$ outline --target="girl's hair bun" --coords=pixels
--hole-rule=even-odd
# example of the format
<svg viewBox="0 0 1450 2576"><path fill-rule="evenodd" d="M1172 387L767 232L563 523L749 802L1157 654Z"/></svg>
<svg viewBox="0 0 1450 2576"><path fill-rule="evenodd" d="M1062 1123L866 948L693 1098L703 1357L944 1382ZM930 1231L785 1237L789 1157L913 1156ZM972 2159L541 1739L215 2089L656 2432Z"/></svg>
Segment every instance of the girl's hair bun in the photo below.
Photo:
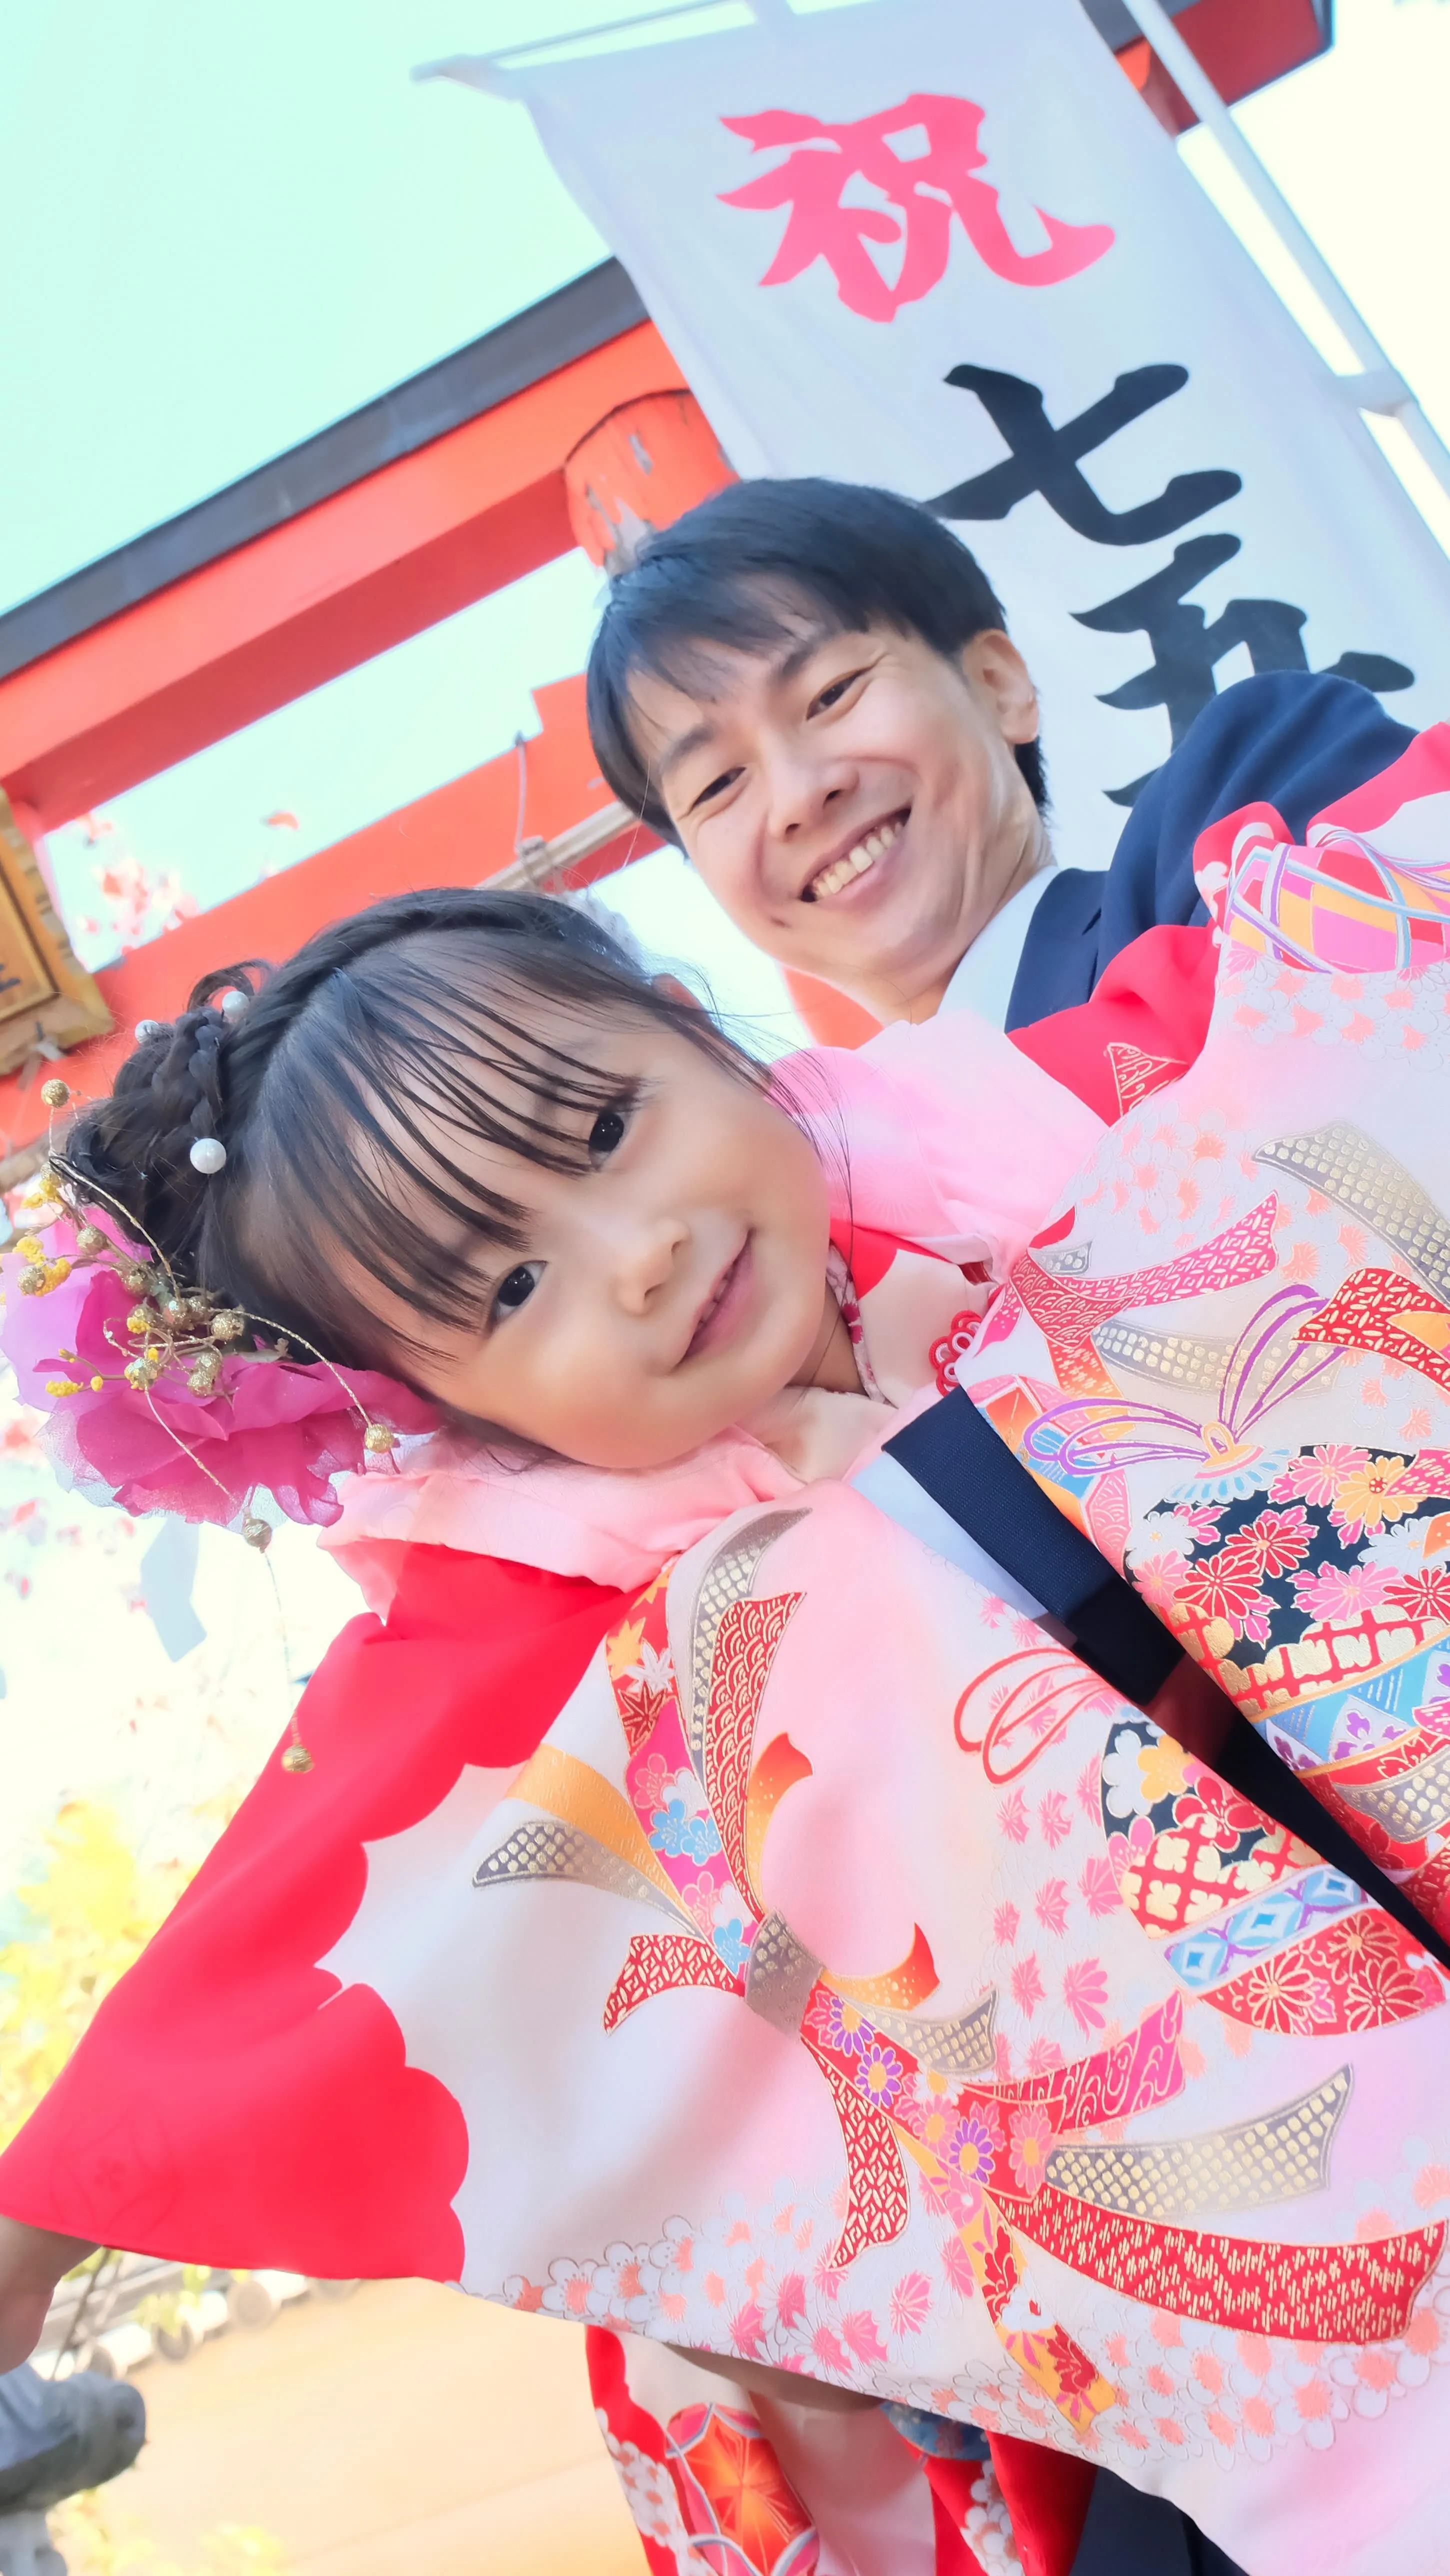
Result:
<svg viewBox="0 0 1450 2576"><path fill-rule="evenodd" d="M236 1024L223 999L237 993L252 1003L268 970L257 960L209 973L194 987L185 1010L171 1022L144 1020L137 1025L137 1044L117 1074L111 1098L84 1108L65 1141L62 1161L83 1195L89 1183L101 1199L125 1210L180 1274L189 1270L203 1216L208 1174L191 1160L192 1146L202 1139L225 1139L228 1101L227 1059Z"/></svg>

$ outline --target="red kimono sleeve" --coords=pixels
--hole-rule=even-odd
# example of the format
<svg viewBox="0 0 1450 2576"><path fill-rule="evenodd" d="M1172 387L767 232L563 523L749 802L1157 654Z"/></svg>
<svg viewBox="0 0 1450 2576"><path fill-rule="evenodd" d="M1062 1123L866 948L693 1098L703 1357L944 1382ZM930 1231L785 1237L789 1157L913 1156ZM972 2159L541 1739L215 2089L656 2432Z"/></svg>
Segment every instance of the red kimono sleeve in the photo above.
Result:
<svg viewBox="0 0 1450 2576"><path fill-rule="evenodd" d="M1212 1012L1217 956L1212 926L1154 926L1129 944L1107 967L1090 1000L1011 1033L1013 1043L1111 1125L1149 1094L1181 1074L1202 1050Z"/></svg>
<svg viewBox="0 0 1450 2576"><path fill-rule="evenodd" d="M421 1546L411 1551L388 1623L360 1616L333 1642L297 1713L312 1770L285 1773L279 1747L218 1846L144 1953L103 2004L69 2064L0 2161L0 2210L19 2221L139 2252L230 2267L280 2266L320 2277L458 2276L463 2245L452 2205L468 2156L463 2114L442 2084L406 2062L402 2035L380 1996L319 1966L355 1915L367 1870L366 1846L430 1814L468 1765L509 1770L533 1752L627 1600L625 1593L486 1558Z"/></svg>

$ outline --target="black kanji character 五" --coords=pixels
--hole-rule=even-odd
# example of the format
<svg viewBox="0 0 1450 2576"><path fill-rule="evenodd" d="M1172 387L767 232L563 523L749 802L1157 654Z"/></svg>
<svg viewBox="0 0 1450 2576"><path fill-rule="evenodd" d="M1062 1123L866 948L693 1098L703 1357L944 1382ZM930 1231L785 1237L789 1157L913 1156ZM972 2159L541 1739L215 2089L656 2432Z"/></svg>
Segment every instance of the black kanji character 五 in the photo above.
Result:
<svg viewBox="0 0 1450 2576"><path fill-rule="evenodd" d="M1216 693L1215 666L1237 647L1246 647L1254 673L1310 669L1301 634L1308 612L1277 599L1234 598L1210 624L1202 607L1187 600L1186 594L1241 550L1241 540L1225 531L1196 537L1177 547L1169 565L1098 608L1074 614L1077 622L1098 633L1145 633L1152 656L1149 667L1112 691L1101 693L1101 702L1116 709L1141 710L1161 705L1168 714L1172 746L1176 747L1196 716ZM1344 652L1330 671L1378 693L1411 687L1415 673L1387 655ZM1152 775L1151 771L1119 789L1105 791L1114 803L1130 807Z"/></svg>

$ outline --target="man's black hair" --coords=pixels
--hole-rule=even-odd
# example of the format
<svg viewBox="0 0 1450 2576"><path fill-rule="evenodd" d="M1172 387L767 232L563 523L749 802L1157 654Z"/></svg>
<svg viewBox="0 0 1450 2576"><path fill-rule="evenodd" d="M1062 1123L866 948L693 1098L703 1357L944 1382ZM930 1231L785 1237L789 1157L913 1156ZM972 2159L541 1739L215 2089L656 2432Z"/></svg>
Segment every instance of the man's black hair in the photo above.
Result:
<svg viewBox="0 0 1450 2576"><path fill-rule="evenodd" d="M587 684L588 724L601 771L621 802L663 838L678 836L635 738L631 683L646 673L693 693L702 683L701 646L755 653L770 650L797 628L803 613L827 634L881 627L919 637L940 655L954 659L981 632L1006 629L1002 607L975 557L930 510L888 490L815 478L758 479L731 484L644 541L633 564L613 585L590 654ZM1040 741L1015 746L1017 763L1040 810L1047 802Z"/></svg>

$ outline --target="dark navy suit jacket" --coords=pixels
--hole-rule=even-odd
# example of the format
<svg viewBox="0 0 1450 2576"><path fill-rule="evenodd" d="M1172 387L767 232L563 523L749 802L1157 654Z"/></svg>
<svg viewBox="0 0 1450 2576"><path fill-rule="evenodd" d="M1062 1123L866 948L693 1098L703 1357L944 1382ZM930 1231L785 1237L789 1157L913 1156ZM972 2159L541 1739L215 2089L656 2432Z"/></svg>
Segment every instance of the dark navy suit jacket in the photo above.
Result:
<svg viewBox="0 0 1450 2576"><path fill-rule="evenodd" d="M1328 675L1277 673L1247 679L1227 689L1200 714L1177 749L1144 789L1129 816L1108 871L1065 869L1055 876L1034 912L1012 993L1006 1027L1015 1030L1088 999L1107 964L1138 935L1151 927L1205 920L1192 875L1193 843L1207 826L1250 802L1275 806L1296 842L1318 811L1387 768L1414 739L1411 731L1385 714L1377 698L1356 683Z"/></svg>

